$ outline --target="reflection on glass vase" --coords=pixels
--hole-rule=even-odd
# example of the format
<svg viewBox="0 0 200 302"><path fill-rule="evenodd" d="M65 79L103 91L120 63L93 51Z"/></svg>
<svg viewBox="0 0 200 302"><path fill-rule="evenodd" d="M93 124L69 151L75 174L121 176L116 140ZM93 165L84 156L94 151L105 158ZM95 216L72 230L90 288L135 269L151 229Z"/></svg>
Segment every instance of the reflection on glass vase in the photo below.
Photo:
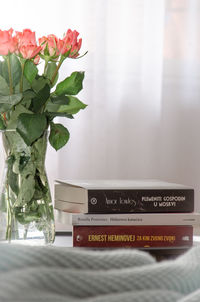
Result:
<svg viewBox="0 0 200 302"><path fill-rule="evenodd" d="M45 160L47 144L47 132L34 142L31 146L27 146L21 136L14 130L7 130L5 131L1 131L2 141L5 153L5 162L3 175L1 184L0 207L0 242L10 242L28 244L49 244L53 243L55 236L55 231L53 209L50 191L48 181L45 170Z"/></svg>

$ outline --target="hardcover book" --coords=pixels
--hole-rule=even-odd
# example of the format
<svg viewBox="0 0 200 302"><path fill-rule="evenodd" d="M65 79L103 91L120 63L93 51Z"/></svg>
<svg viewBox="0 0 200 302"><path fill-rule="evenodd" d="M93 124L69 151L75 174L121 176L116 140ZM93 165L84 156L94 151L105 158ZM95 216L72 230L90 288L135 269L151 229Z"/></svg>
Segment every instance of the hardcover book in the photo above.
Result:
<svg viewBox="0 0 200 302"><path fill-rule="evenodd" d="M187 247L192 246L193 240L193 227L188 225L189 226L155 226L149 225L151 226L73 226L73 247L95 247L102 248L109 247L107 248L124 247L122 248L131 247L139 248L164 247Z"/></svg>
<svg viewBox="0 0 200 302"><path fill-rule="evenodd" d="M55 184L55 207L61 210L68 211L69 206L70 207L76 206L76 211L84 213L142 213L183 212L194 212L194 189L187 186L163 181L153 180L101 180L73 181L68 180L64 181L58 180Z"/></svg>

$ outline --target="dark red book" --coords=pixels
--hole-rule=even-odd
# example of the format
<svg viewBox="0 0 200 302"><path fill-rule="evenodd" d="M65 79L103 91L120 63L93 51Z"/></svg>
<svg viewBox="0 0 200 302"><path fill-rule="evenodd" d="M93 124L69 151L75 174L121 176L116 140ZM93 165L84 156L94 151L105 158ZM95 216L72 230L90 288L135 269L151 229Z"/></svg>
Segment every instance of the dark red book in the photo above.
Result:
<svg viewBox="0 0 200 302"><path fill-rule="evenodd" d="M136 248L167 247L188 247L192 246L193 242L193 227L189 225L185 226L163 225L157 226L153 225L131 226L98 226L73 226L73 246L76 247L107 248L132 247Z"/></svg>

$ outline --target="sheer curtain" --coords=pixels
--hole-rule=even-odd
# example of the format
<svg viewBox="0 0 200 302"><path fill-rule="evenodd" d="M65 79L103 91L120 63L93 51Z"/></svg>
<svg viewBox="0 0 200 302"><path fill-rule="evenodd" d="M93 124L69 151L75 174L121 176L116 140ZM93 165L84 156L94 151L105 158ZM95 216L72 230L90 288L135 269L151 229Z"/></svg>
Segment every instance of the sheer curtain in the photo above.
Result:
<svg viewBox="0 0 200 302"><path fill-rule="evenodd" d="M196 188L196 208L200 209L199 197L200 183L200 137L199 133L200 125L200 26L200 2L196 0L79 0L73 1L68 0L46 1L35 0L31 7L26 0L1 3L1 11L0 28L5 29L12 27L18 30L28 27L37 32L38 36L49 33L54 33L60 36L68 28L77 29L83 39L82 52L88 50L88 55L79 60L70 60L63 66L60 76L60 80L75 70L85 70L84 88L78 97L89 106L76 115L74 120L62 120L71 133L70 141L64 148L56 152L49 146L46 165L50 178L51 188L55 178L72 178L76 179L93 178L159 178L165 180L188 184Z"/></svg>
<svg viewBox="0 0 200 302"><path fill-rule="evenodd" d="M84 1L83 14L86 18L92 2L92 19L83 20L83 26L87 27L85 36L90 42L89 52L86 58L86 77L84 90L82 96L89 105L85 112L81 112L75 121L70 121L71 133L71 141L67 147L60 151L58 162L58 175L63 178L137 178L156 177L158 173L157 159L159 151L155 147L157 143L160 117L163 57L164 5L164 1L133 1L129 0L121 1Z"/></svg>
<svg viewBox="0 0 200 302"><path fill-rule="evenodd" d="M200 151L200 141L199 137L200 121L200 30L200 2L197 0L188 1L186 0L182 1L167 1L166 6L164 40L162 88L162 108L160 118L160 128L159 135L160 139L159 156L159 175L163 178L192 185L196 190L196 209L200 210Z"/></svg>

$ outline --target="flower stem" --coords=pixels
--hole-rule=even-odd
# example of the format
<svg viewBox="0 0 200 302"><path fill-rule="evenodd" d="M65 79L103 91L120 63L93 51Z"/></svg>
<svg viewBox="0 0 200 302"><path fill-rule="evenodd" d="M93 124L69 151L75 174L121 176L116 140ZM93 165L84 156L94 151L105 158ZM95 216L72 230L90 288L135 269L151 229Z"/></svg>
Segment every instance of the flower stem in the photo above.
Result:
<svg viewBox="0 0 200 302"><path fill-rule="evenodd" d="M25 62L21 62L22 74L21 73L20 86L20 91L22 94L23 90L23 80L24 72Z"/></svg>
<svg viewBox="0 0 200 302"><path fill-rule="evenodd" d="M7 239L9 243L11 240L11 234L12 220L12 216L10 202L9 190L9 186L7 183L7 195L8 193L7 198L7 222L6 237L6 241Z"/></svg>
<svg viewBox="0 0 200 302"><path fill-rule="evenodd" d="M53 75L51 81L52 86L54 82L57 75L58 71L60 68L62 64L65 59L64 57L61 57L60 62L59 62L55 71Z"/></svg>
<svg viewBox="0 0 200 302"><path fill-rule="evenodd" d="M13 94L14 90L13 92L13 85L12 81L11 68L10 55L8 55L7 58L8 72L9 77L10 89L10 94Z"/></svg>
<svg viewBox="0 0 200 302"><path fill-rule="evenodd" d="M43 74L46 75L47 69L47 67L49 60L46 60L45 58L45 63L44 70Z"/></svg>

